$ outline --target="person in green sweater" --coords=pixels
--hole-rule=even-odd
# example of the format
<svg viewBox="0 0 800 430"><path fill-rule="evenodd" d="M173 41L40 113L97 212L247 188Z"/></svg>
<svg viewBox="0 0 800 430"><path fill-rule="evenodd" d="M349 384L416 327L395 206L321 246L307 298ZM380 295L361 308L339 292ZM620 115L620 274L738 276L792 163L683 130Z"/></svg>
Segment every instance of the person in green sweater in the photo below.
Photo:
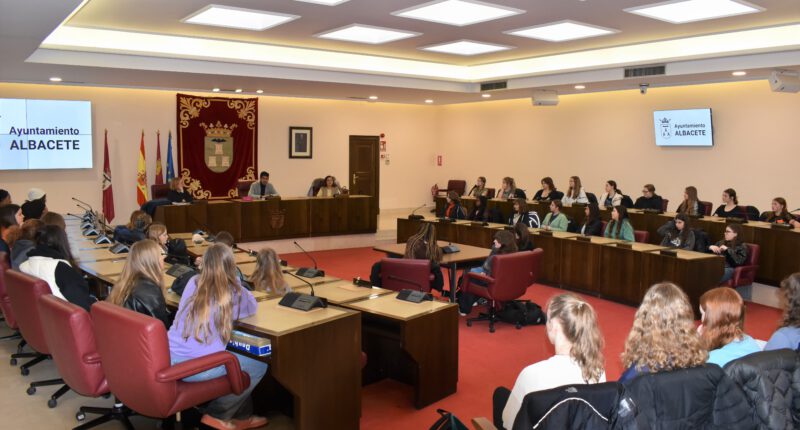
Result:
<svg viewBox="0 0 800 430"><path fill-rule="evenodd" d="M545 217L541 227L546 230L559 231L567 231L569 221L566 215L561 212L562 204L561 200L556 199L551 202L549 207L550 211Z"/></svg>
<svg viewBox="0 0 800 430"><path fill-rule="evenodd" d="M623 206L614 206L611 216L612 216L612 220L608 224L604 234L605 237L633 242L635 238L634 235L634 230L629 220L627 209Z"/></svg>

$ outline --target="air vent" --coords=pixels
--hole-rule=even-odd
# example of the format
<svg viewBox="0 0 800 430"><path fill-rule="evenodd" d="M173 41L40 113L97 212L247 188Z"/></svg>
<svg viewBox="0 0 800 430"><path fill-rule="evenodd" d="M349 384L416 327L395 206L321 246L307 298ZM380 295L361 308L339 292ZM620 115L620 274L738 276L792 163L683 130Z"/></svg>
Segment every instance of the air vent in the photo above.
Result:
<svg viewBox="0 0 800 430"><path fill-rule="evenodd" d="M506 89L507 87L507 81L497 81L495 82L491 82L481 83L481 84L480 92Z"/></svg>
<svg viewBox="0 0 800 430"><path fill-rule="evenodd" d="M626 68L624 74L624 78L650 76L665 75L665 65L659 65L657 66L650 66L638 67Z"/></svg>
<svg viewBox="0 0 800 430"><path fill-rule="evenodd" d="M346 98L353 100L368 100L368 98L366 97L353 96L349 96Z"/></svg>

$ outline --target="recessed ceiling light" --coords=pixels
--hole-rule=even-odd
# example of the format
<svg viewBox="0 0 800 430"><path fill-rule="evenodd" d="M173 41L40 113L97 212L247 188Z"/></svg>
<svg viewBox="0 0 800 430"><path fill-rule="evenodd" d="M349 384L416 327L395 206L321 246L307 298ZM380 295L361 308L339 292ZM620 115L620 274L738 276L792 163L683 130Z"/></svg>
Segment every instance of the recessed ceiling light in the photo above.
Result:
<svg viewBox="0 0 800 430"><path fill-rule="evenodd" d="M255 93L262 94L265 92L263 90L259 89L255 91L257 92Z"/></svg>
<svg viewBox="0 0 800 430"><path fill-rule="evenodd" d="M555 42L586 38L600 36L619 32L617 30L591 25L569 20L562 21L523 28L504 32L507 34Z"/></svg>
<svg viewBox="0 0 800 430"><path fill-rule="evenodd" d="M229 6L209 5L192 14L181 20L186 23L204 25L243 29L261 31L299 18L299 16L265 11L233 7Z"/></svg>
<svg viewBox="0 0 800 430"><path fill-rule="evenodd" d="M585 85L576 85L573 87L577 90L582 90L586 88Z"/></svg>
<svg viewBox="0 0 800 430"><path fill-rule="evenodd" d="M370 101L371 100L377 100L378 98L378 96L372 95L368 97Z"/></svg>
<svg viewBox="0 0 800 430"><path fill-rule="evenodd" d="M373 44L381 44L417 36L421 33L357 24L353 24L348 26L343 27L315 35L315 37L353 42Z"/></svg>
<svg viewBox="0 0 800 430"><path fill-rule="evenodd" d="M241 93L243 90L240 88L236 88L238 89L235 89L236 94L237 93Z"/></svg>
<svg viewBox="0 0 800 430"><path fill-rule="evenodd" d="M214 92L219 92L220 90L220 88L216 87L211 90Z"/></svg>
<svg viewBox="0 0 800 430"><path fill-rule="evenodd" d="M436 0L424 4L393 12L392 15L458 26L464 26L497 19L524 13L524 10L517 9L474 0Z"/></svg>
<svg viewBox="0 0 800 430"><path fill-rule="evenodd" d="M511 49L512 47L508 46L492 44L467 40L461 40L452 42L424 47L418 48L423 50L437 52L460 55L468 56L500 51Z"/></svg>
<svg viewBox="0 0 800 430"><path fill-rule="evenodd" d="M51 77L48 79L52 82L62 82L62 78L53 76L55 77Z"/></svg>
<svg viewBox="0 0 800 430"><path fill-rule="evenodd" d="M490 98L493 96L490 94L485 93L480 96L483 98Z"/></svg>
<svg viewBox="0 0 800 430"><path fill-rule="evenodd" d="M731 75L736 76L746 76L747 74L747 72L745 71L736 71L731 73L733 74Z"/></svg>
<svg viewBox="0 0 800 430"><path fill-rule="evenodd" d="M300 1L302 2L320 4L330 6L335 6L343 3L348 1L350 0L297 0L295 1Z"/></svg>
<svg viewBox="0 0 800 430"><path fill-rule="evenodd" d="M427 99L426 98L425 103L430 104L431 104L435 101L431 99Z"/></svg>
<svg viewBox="0 0 800 430"><path fill-rule="evenodd" d="M764 11L764 8L739 0L673 0L664 2L624 9L627 12L676 24L727 17Z"/></svg>

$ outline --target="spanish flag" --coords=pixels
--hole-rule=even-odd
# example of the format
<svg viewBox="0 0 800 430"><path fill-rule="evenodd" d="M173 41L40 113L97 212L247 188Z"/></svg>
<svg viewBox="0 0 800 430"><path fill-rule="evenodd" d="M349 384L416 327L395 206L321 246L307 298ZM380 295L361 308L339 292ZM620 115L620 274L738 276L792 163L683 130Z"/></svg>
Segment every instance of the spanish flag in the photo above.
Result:
<svg viewBox="0 0 800 430"><path fill-rule="evenodd" d="M137 203L141 206L148 200L147 187L146 167L145 160L144 131L142 131L140 146L140 152L138 161L137 178Z"/></svg>

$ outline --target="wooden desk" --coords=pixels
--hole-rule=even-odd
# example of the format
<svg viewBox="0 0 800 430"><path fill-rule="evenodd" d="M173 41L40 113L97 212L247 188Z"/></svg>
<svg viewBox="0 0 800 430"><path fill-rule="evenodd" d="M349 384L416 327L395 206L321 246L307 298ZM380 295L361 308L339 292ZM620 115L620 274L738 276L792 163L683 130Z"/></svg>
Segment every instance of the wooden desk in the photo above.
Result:
<svg viewBox="0 0 800 430"><path fill-rule="evenodd" d="M724 258L713 254L700 253L692 251L678 250L677 257L662 255L658 252L646 252L642 254L641 263L641 281L643 289L655 283L662 282L667 279L681 286L688 296L692 305L696 318L699 318L699 299L701 295L710 289L716 287L723 274L724 268Z"/></svg>
<svg viewBox="0 0 800 430"><path fill-rule="evenodd" d="M414 387L414 404L419 410L456 392L458 379L458 317L456 304L442 302L423 302L418 304L397 300L397 293L393 293L343 305L361 312L363 345L369 357L364 373L366 385L388 377L410 384Z"/></svg>
<svg viewBox="0 0 800 430"><path fill-rule="evenodd" d="M570 238L561 242L560 268L560 284L565 287L599 295L600 291L598 283L602 245L619 242L618 240L594 236L589 236L590 242L584 242L575 237Z"/></svg>
<svg viewBox="0 0 800 430"><path fill-rule="evenodd" d="M617 242L619 243L602 245L598 271L597 269L599 283L598 288L600 296L606 298L636 306L640 303L645 291L650 285L642 282L641 270L643 255L647 252L667 248L661 246L643 243L629 242ZM618 245L631 245L630 249L617 246Z"/></svg>
<svg viewBox="0 0 800 430"><path fill-rule="evenodd" d="M125 264L127 254L123 254L120 258L114 260L92 261L78 263L79 268L88 274L102 280L107 280L109 275L117 275L121 274Z"/></svg>
<svg viewBox="0 0 800 430"><path fill-rule="evenodd" d="M155 222L159 222L167 226L168 231L184 232L188 232L196 230L204 230L208 228L208 211L207 209L208 201L203 200L199 200L191 204L175 205L165 205L156 207L155 213L153 219Z"/></svg>
<svg viewBox="0 0 800 430"><path fill-rule="evenodd" d="M579 236L578 234L565 232L554 231L550 231L542 233L543 229L529 229L534 246L538 248L542 248L544 253L543 257L541 270L539 275L542 282L557 285L561 284L561 269L562 245L566 239Z"/></svg>
<svg viewBox="0 0 800 430"><path fill-rule="evenodd" d="M329 304L337 305L341 305L393 293L394 291L376 287L369 288L356 286L352 282L341 280L335 281L314 286L315 295L323 298L327 300ZM307 286L301 287L294 287L293 290L307 294L312 290Z"/></svg>
<svg viewBox="0 0 800 430"><path fill-rule="evenodd" d="M86 249L75 249L74 256L76 260L81 262L100 261L122 259L126 258L127 254L115 254L110 251L110 247L100 247L102 248Z"/></svg>

